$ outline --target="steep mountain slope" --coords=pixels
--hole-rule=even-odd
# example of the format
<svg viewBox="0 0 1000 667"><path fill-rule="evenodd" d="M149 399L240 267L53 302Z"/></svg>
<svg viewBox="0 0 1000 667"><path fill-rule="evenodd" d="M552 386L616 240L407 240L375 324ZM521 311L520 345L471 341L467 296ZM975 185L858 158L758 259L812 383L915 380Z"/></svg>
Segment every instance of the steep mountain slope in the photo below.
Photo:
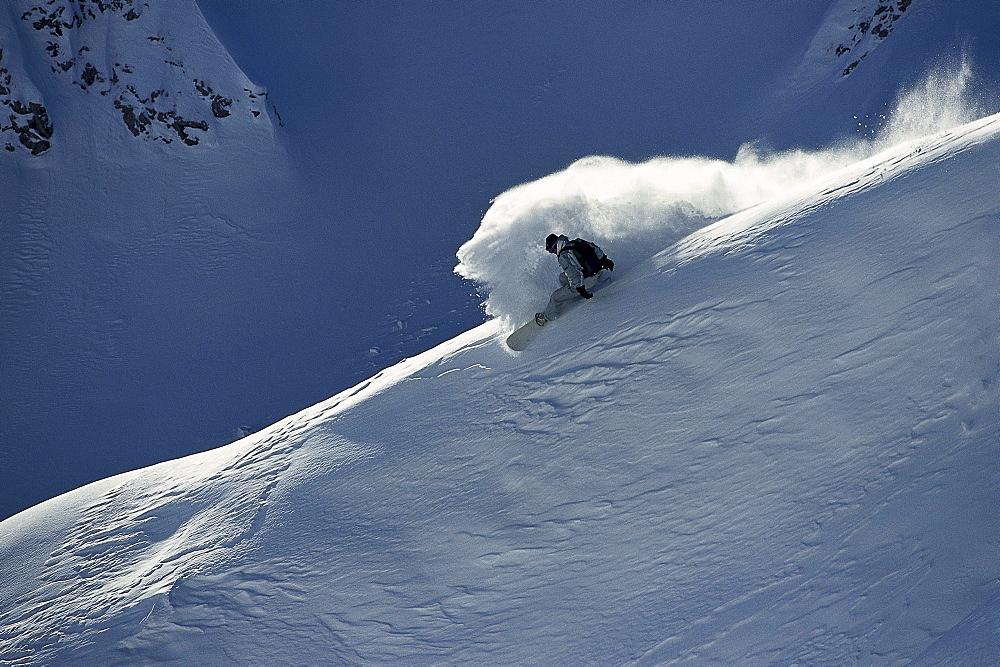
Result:
<svg viewBox="0 0 1000 667"><path fill-rule="evenodd" d="M553 661L900 662L920 656L995 659L995 647L970 628L995 627L1000 563L996 558L1000 347L998 297L1000 199L992 188L1000 146L1000 115L894 149L777 196L694 233L620 276L594 299L551 325L527 352L513 357L497 342L501 326L491 322L230 446L92 484L0 522L0 652L10 661L317 662L326 660L545 662Z"/></svg>
<svg viewBox="0 0 1000 667"><path fill-rule="evenodd" d="M208 137L238 127L243 134L255 124L267 134L271 116L266 104L266 93L245 79L209 30L193 2L182 3L181 7L127 0L101 0L93 2L19 0L9 4L0 28L0 36L7 48L2 60L0 101L11 113L10 124L0 128L7 152L26 150L37 156L64 142L84 139L79 134L107 139L103 124L110 120L141 140L195 146Z"/></svg>
<svg viewBox="0 0 1000 667"><path fill-rule="evenodd" d="M205 24L193 0L148 3L119 0L95 2L13 0L0 13L0 141L3 177L0 181L0 425L0 516L5 516L88 481L230 441L232 431L253 413L253 354L259 330L272 331L281 276L291 275L285 250L287 202L296 190L263 92L242 74ZM223 396L217 382L223 377L247 382L247 397ZM178 450L178 428L187 442Z"/></svg>
<svg viewBox="0 0 1000 667"><path fill-rule="evenodd" d="M348 8L318 0L296 3L172 0L10 0L0 12L0 463L0 518L94 479L230 442L483 320L473 288L451 274L452 253L472 232L491 196L594 153L638 160L667 151L731 158L741 143L763 136L777 146L820 146L856 131L868 133L902 86L913 84L944 53L945 66L967 63L970 82L994 79L1000 64L993 28L1000 6L989 0L833 0L735 5L724 10L700 2L656 3L633 8L541 2L500 13L489 3L396 3ZM771 195L778 177L755 193L735 193L728 205L690 212L678 201L677 224L662 244ZM285 129L264 89L242 73L198 11L212 4L238 21L222 34L238 44L241 62L282 96ZM615 250L626 266L649 255L630 254L619 236ZM589 160L598 179L611 174L599 160Z"/></svg>
<svg viewBox="0 0 1000 667"><path fill-rule="evenodd" d="M1000 6L989 0L832 0L803 55L768 94L764 94L748 120L755 133L778 147L814 148L851 133L864 137L878 133L889 117L887 111L899 93L925 82L927 70L956 71L967 69L966 76L974 79L978 102L986 109L996 110L1000 45L992 36L992 27L1000 17Z"/></svg>

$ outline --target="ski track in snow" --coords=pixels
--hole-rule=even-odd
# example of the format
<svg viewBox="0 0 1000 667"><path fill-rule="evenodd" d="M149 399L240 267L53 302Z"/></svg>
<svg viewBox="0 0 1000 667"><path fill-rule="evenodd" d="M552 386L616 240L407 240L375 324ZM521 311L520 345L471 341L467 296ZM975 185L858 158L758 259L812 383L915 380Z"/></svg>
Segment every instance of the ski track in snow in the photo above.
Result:
<svg viewBox="0 0 1000 667"><path fill-rule="evenodd" d="M998 597L996 447L1000 414L997 296L1000 209L992 192L1000 118L994 117L846 169L812 191L793 192L702 229L616 281L550 327L520 356L503 351L496 322L478 328L233 445L100 482L0 523L2 561L21 562L0 607L0 645L9 661L186 661L261 663L283 660L362 662L547 662L898 663L913 659ZM17 545L51 545L35 571Z"/></svg>

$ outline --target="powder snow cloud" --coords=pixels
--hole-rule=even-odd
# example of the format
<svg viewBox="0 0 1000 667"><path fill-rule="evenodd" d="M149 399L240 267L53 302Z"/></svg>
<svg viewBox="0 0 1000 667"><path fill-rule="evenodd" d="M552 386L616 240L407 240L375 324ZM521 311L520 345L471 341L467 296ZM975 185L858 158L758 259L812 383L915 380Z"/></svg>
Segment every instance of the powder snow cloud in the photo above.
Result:
<svg viewBox="0 0 1000 667"><path fill-rule="evenodd" d="M750 143L741 147L733 161L696 157L659 157L637 164L606 156L585 157L559 172L510 189L496 198L473 237L458 250L457 274L478 284L487 315L501 320L507 326L515 326L543 307L557 282L558 265L544 252L543 239L552 232L596 241L615 262L619 275L703 226L787 192L886 149L981 117L988 111L975 101L972 66L964 58L959 64L933 68L922 81L901 91L885 124L870 138L860 136L820 150L771 153Z"/></svg>

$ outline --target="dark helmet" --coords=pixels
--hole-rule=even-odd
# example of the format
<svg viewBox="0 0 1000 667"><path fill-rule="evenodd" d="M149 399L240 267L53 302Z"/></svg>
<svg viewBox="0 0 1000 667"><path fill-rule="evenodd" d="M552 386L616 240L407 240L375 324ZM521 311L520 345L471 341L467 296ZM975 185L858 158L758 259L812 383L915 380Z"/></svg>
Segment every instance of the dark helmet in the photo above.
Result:
<svg viewBox="0 0 1000 667"><path fill-rule="evenodd" d="M545 247L547 251L552 252L556 245L559 236L553 233L547 236L545 240Z"/></svg>

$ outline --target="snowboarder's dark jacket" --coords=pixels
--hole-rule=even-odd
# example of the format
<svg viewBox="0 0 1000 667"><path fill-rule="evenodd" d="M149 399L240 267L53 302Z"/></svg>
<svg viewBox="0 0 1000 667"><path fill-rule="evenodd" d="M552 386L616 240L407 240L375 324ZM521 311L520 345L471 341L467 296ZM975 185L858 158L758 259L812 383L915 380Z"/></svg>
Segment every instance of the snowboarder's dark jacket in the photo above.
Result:
<svg viewBox="0 0 1000 667"><path fill-rule="evenodd" d="M585 279L597 274L606 266L608 261L606 255L596 244L580 239L570 240L565 236L560 235L556 242L556 250L557 258L568 285L571 289L576 289L583 285Z"/></svg>

